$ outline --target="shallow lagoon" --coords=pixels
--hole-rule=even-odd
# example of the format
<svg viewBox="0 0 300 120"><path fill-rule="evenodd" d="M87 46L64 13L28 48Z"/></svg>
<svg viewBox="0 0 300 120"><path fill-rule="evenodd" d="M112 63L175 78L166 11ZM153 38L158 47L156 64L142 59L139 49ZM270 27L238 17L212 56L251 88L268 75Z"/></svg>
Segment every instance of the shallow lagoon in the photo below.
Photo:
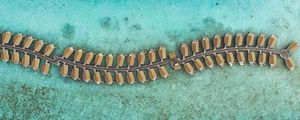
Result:
<svg viewBox="0 0 300 120"><path fill-rule="evenodd" d="M290 72L284 66L283 61L279 61L279 67L271 70L268 66L262 67L245 65L241 66L237 65L198 72L191 77L182 71L172 71L169 78L143 84L127 85L120 86L116 85L111 86L105 85L87 84L81 81L76 81L60 77L58 67L51 67L51 77L44 76L40 73L11 63L0 62L1 83L0 92L0 119L73 119L164 119L259 119L300 119L300 69ZM241 0L204 0L176 1L172 0L156 1L116 0L112 1L98 0L86 1L82 0L70 1L54 0L50 2L34 0L23 0L15 1L3 0L0 7L0 31L8 30L25 34L29 34L58 46L55 54L61 54L64 49L69 46L81 47L85 50L106 53L121 53L137 52L165 45L168 51L177 51L179 45L184 41L189 42L204 35L212 36L216 33L223 34L228 31L234 32L245 32L252 31L256 33L263 32L277 34L279 38L277 48L285 48L293 40L300 42L300 12L299 1L278 0L271 2L267 0L253 0L249 1ZM300 52L298 51L292 55L296 63L300 64Z"/></svg>

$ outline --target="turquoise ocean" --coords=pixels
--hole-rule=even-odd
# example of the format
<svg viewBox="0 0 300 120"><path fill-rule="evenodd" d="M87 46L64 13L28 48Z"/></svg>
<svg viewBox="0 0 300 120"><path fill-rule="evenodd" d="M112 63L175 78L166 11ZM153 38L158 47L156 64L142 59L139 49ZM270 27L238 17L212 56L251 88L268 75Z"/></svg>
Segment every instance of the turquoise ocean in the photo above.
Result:
<svg viewBox="0 0 300 120"><path fill-rule="evenodd" d="M283 61L279 60L278 68L273 69L267 66L247 65L241 66L236 64L232 67L226 66L221 68L207 69L201 72L196 72L193 76L188 75L182 70L176 72L168 68L171 75L168 79L160 79L153 82L139 83L132 85L114 85L87 83L80 81L75 81L68 78L62 78L59 72L59 67L52 66L49 76L44 76L39 72L11 63L0 62L0 119L55 119L81 119L107 119L126 120L157 119L161 120L169 119L173 120L180 119L184 120L193 119L300 119L300 67L290 72L285 66ZM286 48L289 43L294 40L300 43L300 0L295 0L0 0L0 31L10 31L30 35L56 45L55 55L61 55L66 47L72 46L88 51L117 54L121 53L126 54L158 47L162 45L166 47L168 51L178 51L180 44L184 42L189 43L194 39L200 38L205 35L212 37L216 33L220 34L241 32L246 33L251 32L258 33L276 34L278 38L277 48L281 49ZM300 49L292 55L296 64L300 66Z"/></svg>

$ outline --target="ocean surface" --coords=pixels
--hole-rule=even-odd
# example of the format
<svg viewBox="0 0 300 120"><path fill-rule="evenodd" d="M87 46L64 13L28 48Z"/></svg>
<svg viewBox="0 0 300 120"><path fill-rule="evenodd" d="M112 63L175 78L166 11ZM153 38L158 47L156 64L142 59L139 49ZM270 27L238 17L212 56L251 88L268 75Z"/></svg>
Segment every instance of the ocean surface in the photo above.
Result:
<svg viewBox="0 0 300 120"><path fill-rule="evenodd" d="M272 69L267 66L260 67L256 65L251 66L247 64L242 66L236 64L230 68L227 64L224 68L205 69L201 72L197 72L192 76L188 75L182 70L176 72L168 68L171 75L168 79L162 79L152 82L140 83L132 85L114 85L87 83L80 81L75 81L68 78L62 78L57 67L52 66L49 76L43 76L40 72L36 72L31 69L9 63L0 62L0 119L96 119L138 120L145 119L184 119L281 119L300 119L300 67L290 72L285 66L283 61L279 60L278 68ZM66 47L72 46L89 51L101 52L105 54L110 53L116 55L120 53L127 54L131 52L138 52L152 48L157 48L161 45L165 45L168 51L177 51L181 43L185 42L190 43L193 39L200 38L204 35L224 34L228 32L248 32L274 34L278 36L277 49L286 48L289 43L294 40L300 43L300 0L294 0L154 0L16 0L1 0L0 11L0 31L11 31L30 35L56 45L55 55L61 55ZM292 55L296 64L300 66L300 49Z"/></svg>

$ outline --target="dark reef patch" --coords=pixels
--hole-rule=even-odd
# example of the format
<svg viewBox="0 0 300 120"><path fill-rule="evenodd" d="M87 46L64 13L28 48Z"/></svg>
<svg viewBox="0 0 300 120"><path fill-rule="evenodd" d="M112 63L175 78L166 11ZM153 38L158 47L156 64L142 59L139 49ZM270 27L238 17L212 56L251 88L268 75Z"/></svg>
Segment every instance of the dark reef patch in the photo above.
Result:
<svg viewBox="0 0 300 120"><path fill-rule="evenodd" d="M124 21L128 21L129 19L130 18L126 17L125 16Z"/></svg>
<svg viewBox="0 0 300 120"><path fill-rule="evenodd" d="M285 30L289 29L290 24L288 20L287 19L283 17L278 17L280 18L272 18L271 23L272 21L273 26L277 29L283 31L281 30Z"/></svg>
<svg viewBox="0 0 300 120"><path fill-rule="evenodd" d="M232 32L232 28L230 27L226 27L223 25L224 24L218 21L213 17L206 17L203 22L204 22L204 26L205 24L204 28L205 32L204 30L205 33L204 34L214 35L215 34L225 34L227 32Z"/></svg>
<svg viewBox="0 0 300 120"><path fill-rule="evenodd" d="M142 26L139 24L135 24L131 25L129 29L132 30L138 31L142 30Z"/></svg>
<svg viewBox="0 0 300 120"><path fill-rule="evenodd" d="M209 33L222 32L220 33L224 32L224 25L221 23L216 21L215 18L211 17L208 17L204 19L204 22L205 26L207 29Z"/></svg>
<svg viewBox="0 0 300 120"><path fill-rule="evenodd" d="M119 23L117 19L114 19L110 17L104 17L100 19L99 22L100 25L102 29L109 30L119 31L120 29Z"/></svg>
<svg viewBox="0 0 300 120"><path fill-rule="evenodd" d="M101 18L100 21L99 21L102 28L110 28L111 26L111 19L113 18L107 17L103 17L105 18Z"/></svg>
<svg viewBox="0 0 300 120"><path fill-rule="evenodd" d="M126 38L124 42L127 43L129 43L131 40L128 38Z"/></svg>
<svg viewBox="0 0 300 120"><path fill-rule="evenodd" d="M63 35L64 38L72 40L70 39L74 39L75 35L76 26L75 28L75 26L68 23L66 23L63 27L62 29Z"/></svg>
<svg viewBox="0 0 300 120"><path fill-rule="evenodd" d="M13 84L5 85L1 85L3 90L0 94L1 108L3 113L0 117L0 119L49 119L58 118L57 114L53 113L55 105L56 97L54 93L56 92L56 89L44 87L41 87L33 88L29 86L25 85L18 85L18 83L11 83Z"/></svg>
<svg viewBox="0 0 300 120"><path fill-rule="evenodd" d="M128 24L129 20L129 18L128 17L124 17L123 20L125 24Z"/></svg>
<svg viewBox="0 0 300 120"><path fill-rule="evenodd" d="M177 31L169 31L171 32L166 32L165 34L170 41L179 41L181 39L182 33Z"/></svg>

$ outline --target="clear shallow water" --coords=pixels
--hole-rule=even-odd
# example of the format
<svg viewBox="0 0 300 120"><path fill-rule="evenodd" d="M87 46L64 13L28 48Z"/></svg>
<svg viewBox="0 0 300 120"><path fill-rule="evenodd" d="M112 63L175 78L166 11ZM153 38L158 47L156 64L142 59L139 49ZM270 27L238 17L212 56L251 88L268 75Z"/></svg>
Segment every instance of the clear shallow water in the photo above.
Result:
<svg viewBox="0 0 300 120"><path fill-rule="evenodd" d="M247 65L219 68L197 72L192 76L186 75L183 71L177 72L170 71L172 75L169 78L143 84L117 86L98 85L61 78L57 67L51 67L51 77L44 76L40 73L13 64L0 62L0 76L1 80L0 95L0 118L17 119L100 119L212 119L300 119L300 69L291 72L286 69L281 60L279 66L275 69ZM56 54L61 54L65 47L70 46L80 47L88 51L108 53L123 53L136 52L165 45L168 51L177 50L179 44L185 41L189 42L206 34L211 36L217 33L222 34L226 31L237 32L245 32L252 31L256 33L262 32L275 34L279 35L278 48L284 48L293 40L300 42L300 12L299 1L283 1L278 0L271 2L266 0L236 1L214 0L200 1L136 1L132 0L122 1L78 1L66 1L56 0L49 2L34 0L29 1L25 0L14 1L2 0L0 8L0 31L8 30L33 35L57 46ZM293 54L294 61L300 65L300 51Z"/></svg>

